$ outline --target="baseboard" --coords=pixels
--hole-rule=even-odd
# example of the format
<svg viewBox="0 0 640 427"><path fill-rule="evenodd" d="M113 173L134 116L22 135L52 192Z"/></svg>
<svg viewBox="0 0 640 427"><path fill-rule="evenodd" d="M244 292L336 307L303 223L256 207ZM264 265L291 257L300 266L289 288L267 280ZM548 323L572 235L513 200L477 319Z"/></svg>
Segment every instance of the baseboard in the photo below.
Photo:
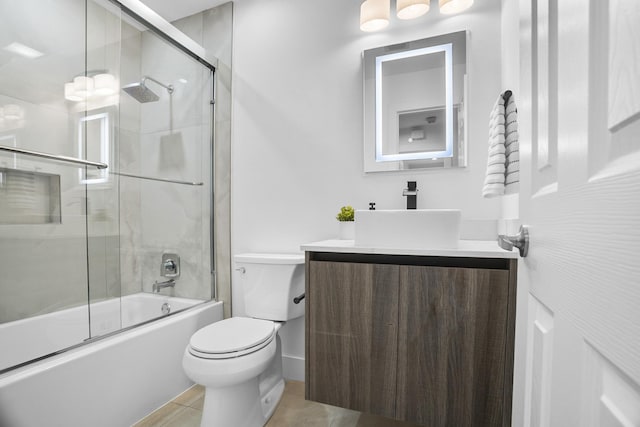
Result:
<svg viewBox="0 0 640 427"><path fill-rule="evenodd" d="M286 355L283 355L283 375L285 379L289 380L304 381L305 377L305 359L302 357Z"/></svg>

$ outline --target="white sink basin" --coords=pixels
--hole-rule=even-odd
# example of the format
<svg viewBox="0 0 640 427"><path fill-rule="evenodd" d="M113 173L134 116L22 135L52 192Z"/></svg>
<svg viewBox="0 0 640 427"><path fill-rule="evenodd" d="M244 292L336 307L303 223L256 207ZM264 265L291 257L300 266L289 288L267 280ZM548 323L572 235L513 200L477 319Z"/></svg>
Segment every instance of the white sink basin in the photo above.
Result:
<svg viewBox="0 0 640 427"><path fill-rule="evenodd" d="M357 210L355 214L355 246L390 248L419 249L454 249L458 247L460 231L461 214L460 210L450 209L428 209L424 210Z"/></svg>

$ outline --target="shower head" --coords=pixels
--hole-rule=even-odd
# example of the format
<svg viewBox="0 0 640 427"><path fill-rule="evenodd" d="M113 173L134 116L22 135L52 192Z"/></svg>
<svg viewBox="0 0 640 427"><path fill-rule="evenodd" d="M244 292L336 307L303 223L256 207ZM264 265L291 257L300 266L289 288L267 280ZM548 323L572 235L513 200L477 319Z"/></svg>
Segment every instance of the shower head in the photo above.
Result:
<svg viewBox="0 0 640 427"><path fill-rule="evenodd" d="M163 87L172 95L174 89L172 85L166 85L148 76L144 76L140 82L133 83L123 87L122 90L131 96L139 102L142 103L154 102L159 100L159 96L146 86L145 83L148 79Z"/></svg>
<svg viewBox="0 0 640 427"><path fill-rule="evenodd" d="M122 90L128 94L141 103L154 102L159 100L159 96L152 91L145 85L141 82L137 82L123 87Z"/></svg>

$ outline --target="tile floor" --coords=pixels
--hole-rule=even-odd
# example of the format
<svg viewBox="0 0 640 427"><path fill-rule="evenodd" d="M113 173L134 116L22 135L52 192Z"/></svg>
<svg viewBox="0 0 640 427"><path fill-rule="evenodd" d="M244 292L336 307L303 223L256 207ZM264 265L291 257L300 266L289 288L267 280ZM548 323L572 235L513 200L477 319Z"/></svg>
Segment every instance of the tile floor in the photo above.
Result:
<svg viewBox="0 0 640 427"><path fill-rule="evenodd" d="M282 398L274 414L265 427L415 427L414 424L397 421L309 401L304 400L304 382L288 381ZM204 389L200 386L196 385L142 420L132 427L199 427L204 397Z"/></svg>

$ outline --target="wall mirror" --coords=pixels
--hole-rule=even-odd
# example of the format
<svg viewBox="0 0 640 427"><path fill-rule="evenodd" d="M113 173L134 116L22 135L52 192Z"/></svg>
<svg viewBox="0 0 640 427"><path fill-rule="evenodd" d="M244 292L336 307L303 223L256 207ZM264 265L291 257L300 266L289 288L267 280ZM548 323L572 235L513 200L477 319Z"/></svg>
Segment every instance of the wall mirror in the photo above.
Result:
<svg viewBox="0 0 640 427"><path fill-rule="evenodd" d="M460 167L466 166L465 108L466 78L466 32L462 31L429 38L367 50L363 52L364 110L364 172L371 172Z"/></svg>

